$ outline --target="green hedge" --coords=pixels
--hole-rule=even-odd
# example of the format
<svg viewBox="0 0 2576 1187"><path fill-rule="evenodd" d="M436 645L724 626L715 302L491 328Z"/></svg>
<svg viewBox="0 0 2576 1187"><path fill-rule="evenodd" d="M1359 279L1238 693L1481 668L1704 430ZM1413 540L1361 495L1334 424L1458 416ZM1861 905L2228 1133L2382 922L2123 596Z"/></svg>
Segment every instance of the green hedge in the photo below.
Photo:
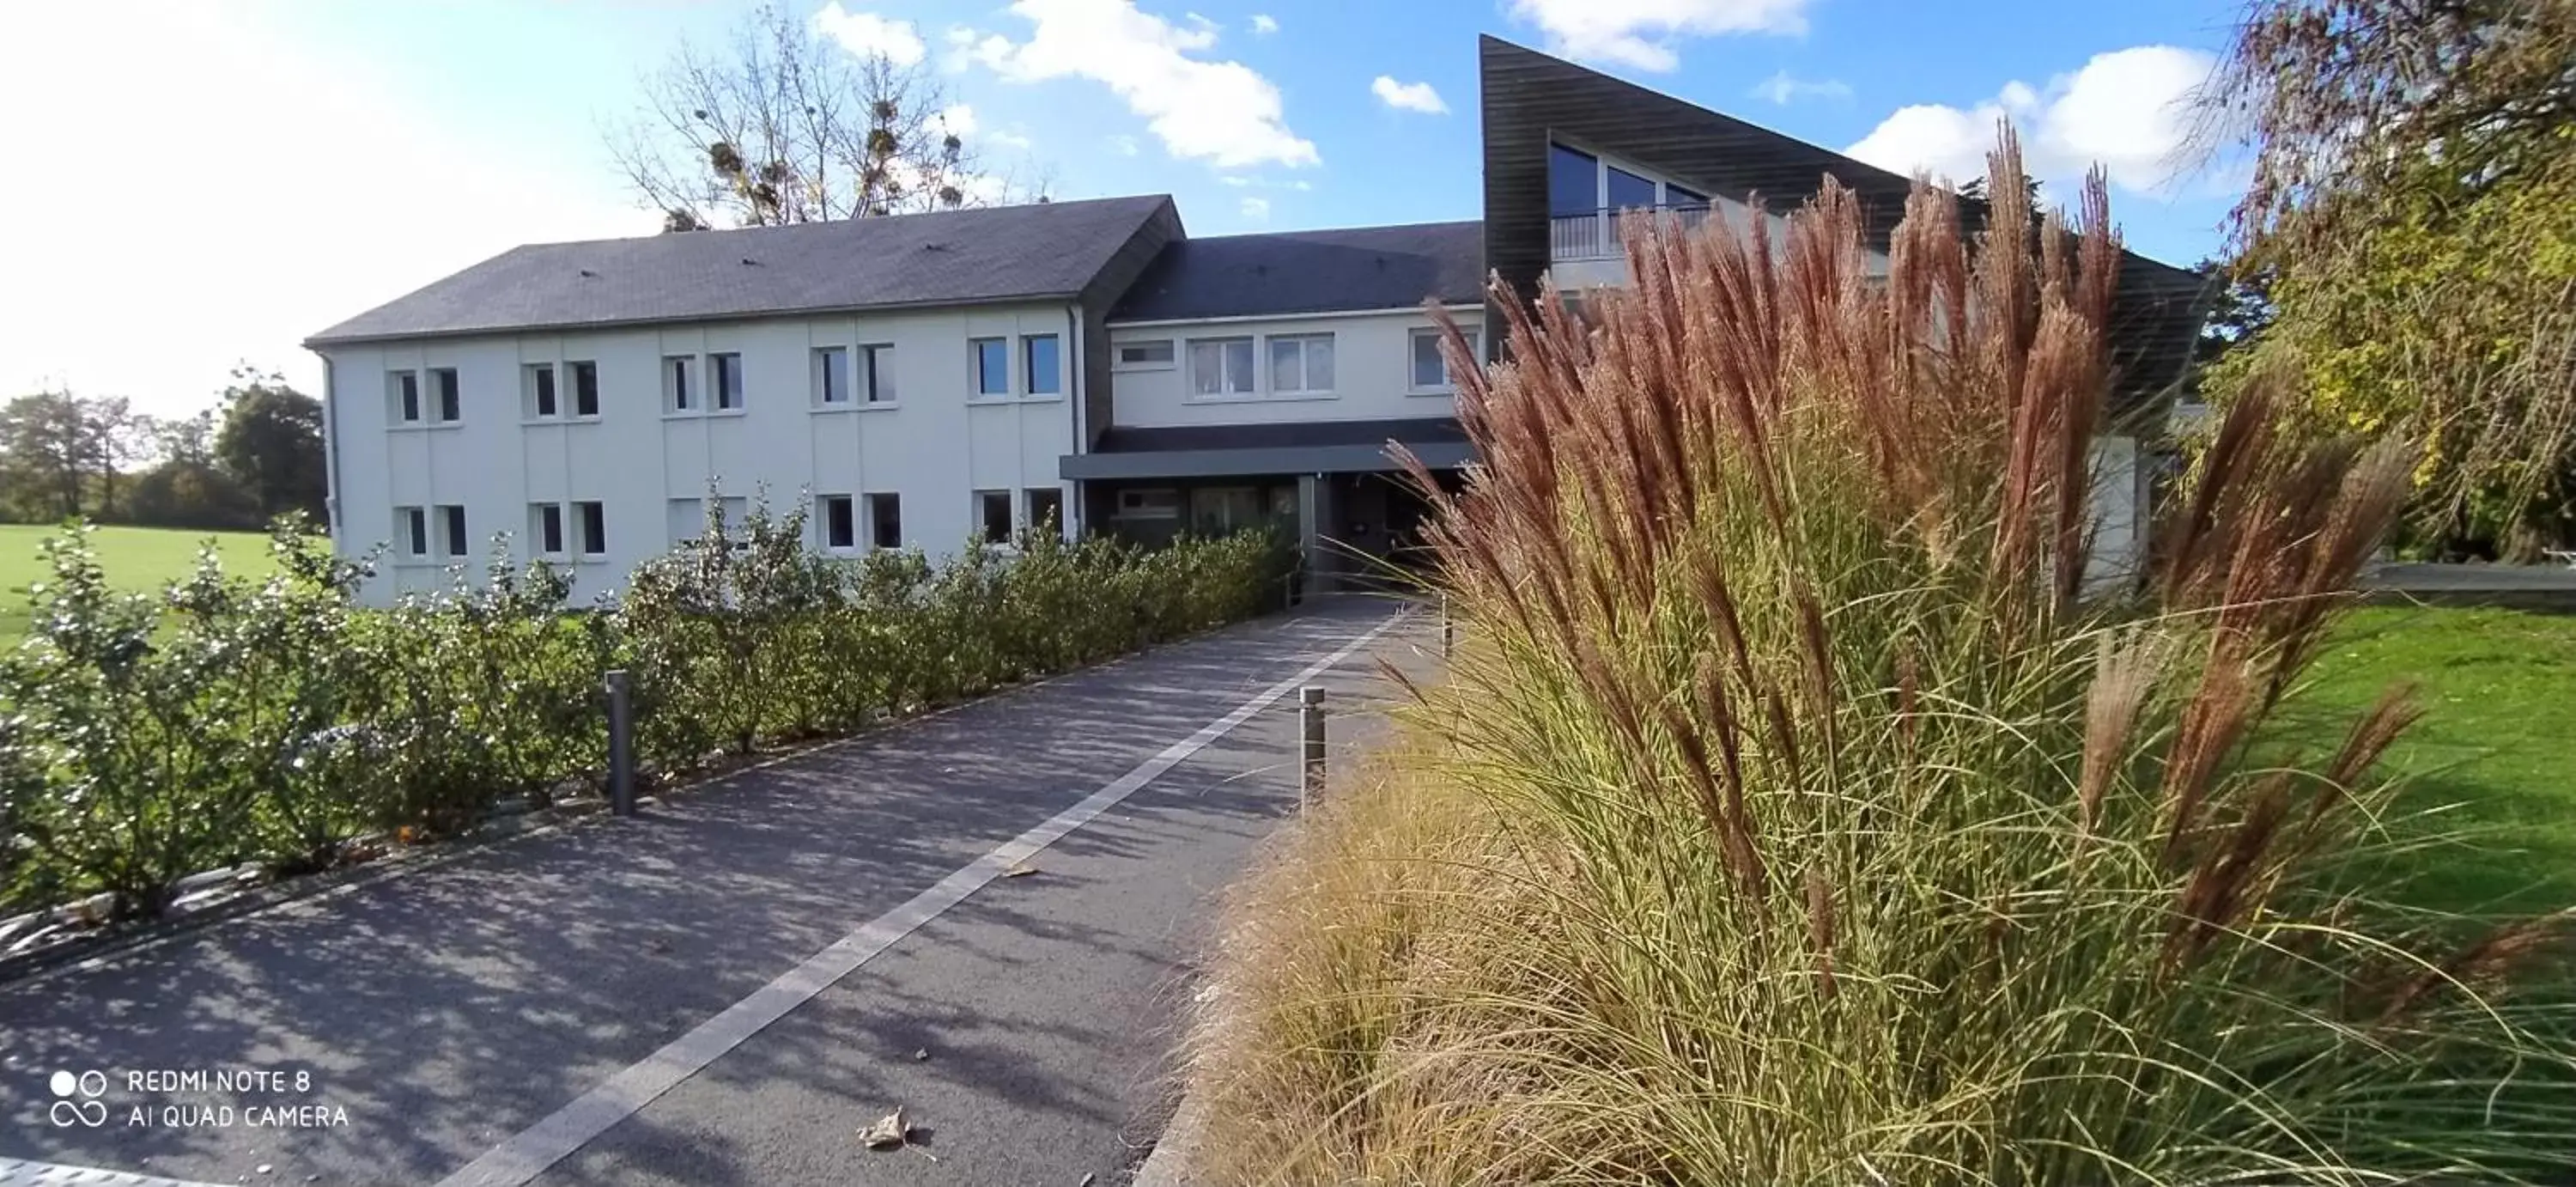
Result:
<svg viewBox="0 0 2576 1187"><path fill-rule="evenodd" d="M638 568L621 598L569 613L570 577L554 565L513 566L502 538L479 582L458 568L446 590L378 610L354 600L375 559L343 560L300 524L281 522L271 537L278 570L262 580L226 575L210 550L194 574L153 596L113 590L81 527L43 545L53 580L33 586L29 638L0 662L0 914L110 891L118 918L157 914L187 874L251 862L285 874L335 863L352 837L436 838L470 826L508 797L544 803L563 788L595 786L606 763L601 673L620 666L634 674L640 765L662 779L766 742L835 733L1253 615L1279 601L1285 551L1267 535L1184 541L1166 550L1032 532L1007 550L978 543L936 563L915 549L840 561L809 552L801 514L727 524L713 498L704 536Z"/></svg>

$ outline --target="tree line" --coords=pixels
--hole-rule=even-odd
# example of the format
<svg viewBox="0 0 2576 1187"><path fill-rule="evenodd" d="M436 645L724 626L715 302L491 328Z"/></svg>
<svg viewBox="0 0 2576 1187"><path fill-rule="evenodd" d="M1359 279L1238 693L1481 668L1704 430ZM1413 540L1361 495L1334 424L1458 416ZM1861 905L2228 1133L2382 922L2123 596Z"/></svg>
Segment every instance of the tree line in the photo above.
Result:
<svg viewBox="0 0 2576 1187"><path fill-rule="evenodd" d="M291 388L279 374L238 367L214 407L184 417L160 418L136 412L124 396L84 396L65 389L19 395L0 407L0 522L41 523L84 517L99 522L212 530L255 529L281 513L299 512L323 522L327 489L321 406L317 399Z"/></svg>

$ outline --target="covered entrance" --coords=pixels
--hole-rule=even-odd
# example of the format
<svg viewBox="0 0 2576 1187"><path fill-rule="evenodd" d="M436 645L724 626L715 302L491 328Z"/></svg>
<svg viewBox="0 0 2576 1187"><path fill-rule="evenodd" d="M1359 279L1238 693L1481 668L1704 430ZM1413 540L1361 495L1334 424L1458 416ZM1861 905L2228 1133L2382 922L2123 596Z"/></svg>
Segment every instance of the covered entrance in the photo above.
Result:
<svg viewBox="0 0 2576 1187"><path fill-rule="evenodd" d="M1183 534L1216 534L1266 526L1297 542L1308 588L1319 591L1401 585L1408 570L1425 563L1420 534L1428 509L1399 472L1388 446L1402 441L1447 485L1472 455L1455 418L1109 430L1094 452L1063 457L1061 474L1081 484L1085 528L1155 545Z"/></svg>

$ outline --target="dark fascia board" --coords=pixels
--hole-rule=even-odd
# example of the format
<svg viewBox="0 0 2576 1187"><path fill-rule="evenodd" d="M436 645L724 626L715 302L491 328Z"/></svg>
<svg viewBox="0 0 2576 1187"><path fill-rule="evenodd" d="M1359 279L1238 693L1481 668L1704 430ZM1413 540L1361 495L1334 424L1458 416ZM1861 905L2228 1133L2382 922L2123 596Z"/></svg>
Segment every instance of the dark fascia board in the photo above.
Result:
<svg viewBox="0 0 2576 1187"><path fill-rule="evenodd" d="M792 317L813 317L911 311L987 304L1006 305L1072 303L1082 298L1078 291L927 301L798 307L698 316L547 323L402 334L307 337L301 344L306 349L401 342L615 331L664 326L749 322Z"/></svg>
<svg viewBox="0 0 2576 1187"><path fill-rule="evenodd" d="M1060 476L1067 480L1180 479L1296 474L1395 472L1404 468L1383 444L1074 454L1060 457ZM1473 447L1465 442L1432 442L1408 446L1427 468L1435 470L1459 469L1475 459Z"/></svg>

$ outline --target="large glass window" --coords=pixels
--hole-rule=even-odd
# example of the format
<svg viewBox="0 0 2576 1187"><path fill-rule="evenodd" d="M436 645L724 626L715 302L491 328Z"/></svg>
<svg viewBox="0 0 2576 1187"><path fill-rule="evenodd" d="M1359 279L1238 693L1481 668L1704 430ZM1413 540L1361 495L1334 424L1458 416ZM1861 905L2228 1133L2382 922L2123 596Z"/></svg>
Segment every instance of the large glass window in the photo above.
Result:
<svg viewBox="0 0 2576 1187"><path fill-rule="evenodd" d="M816 404L829 406L846 406L851 400L849 356L845 347L825 347L814 350L817 384Z"/></svg>
<svg viewBox="0 0 2576 1187"><path fill-rule="evenodd" d="M1448 391L1454 386L1441 349L1442 335L1438 329L1416 329L1411 332L1411 387L1418 391ZM1480 339L1475 331L1466 331L1465 336L1471 351L1475 350Z"/></svg>
<svg viewBox="0 0 2576 1187"><path fill-rule="evenodd" d="M1241 338L1191 340L1189 347L1192 392L1199 396L1249 395L1256 392L1253 339Z"/></svg>
<svg viewBox="0 0 2576 1187"><path fill-rule="evenodd" d="M1273 336L1269 339L1271 370L1271 390L1275 393L1328 393L1334 390L1334 340L1331 334L1319 335Z"/></svg>
<svg viewBox="0 0 2576 1187"><path fill-rule="evenodd" d="M1657 183L1653 180L1613 166L1606 168L1607 182L1607 208L1615 210L1638 208L1651 208L1657 204Z"/></svg>
<svg viewBox="0 0 2576 1187"><path fill-rule="evenodd" d="M1550 214L1561 217L1594 213L1599 207L1599 178L1597 157L1553 143L1550 147L1549 176Z"/></svg>

